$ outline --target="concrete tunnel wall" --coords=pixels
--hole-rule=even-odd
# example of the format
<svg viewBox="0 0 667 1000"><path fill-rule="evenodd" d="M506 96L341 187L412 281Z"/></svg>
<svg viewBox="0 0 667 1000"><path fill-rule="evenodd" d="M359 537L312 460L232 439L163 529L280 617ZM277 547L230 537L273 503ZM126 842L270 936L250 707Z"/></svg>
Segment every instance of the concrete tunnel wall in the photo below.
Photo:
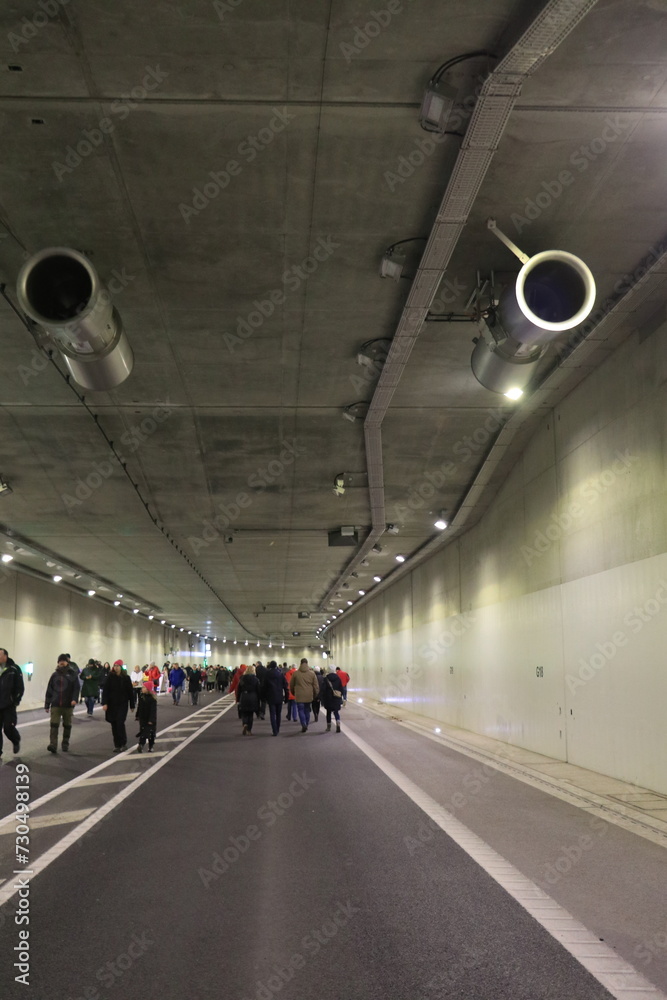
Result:
<svg viewBox="0 0 667 1000"><path fill-rule="evenodd" d="M327 635L336 661L350 671L356 696L368 695L409 711L667 794L667 653L667 393L667 326L664 322L648 337L635 333L543 420L483 518L471 529L346 618Z"/></svg>
<svg viewBox="0 0 667 1000"><path fill-rule="evenodd" d="M24 668L25 694L18 711L42 707L48 679L55 668L58 654L67 651L82 669L90 657L113 663L115 659L122 658L130 671L134 665L143 665L154 660L160 667L166 658L183 664L203 662L204 642L189 651L183 634L147 620L125 609L112 607L64 589L48 581L21 574L12 568L3 566L0 572L0 644L22 669L30 661L34 665L32 678ZM247 647L240 641L235 647L231 641L224 643L220 640L212 643L207 662L232 667L259 659L266 663L270 658L296 664L305 655L313 666L322 662L320 650L307 647L268 648L265 642L258 648L252 643ZM173 647L176 653L169 658L168 652Z"/></svg>

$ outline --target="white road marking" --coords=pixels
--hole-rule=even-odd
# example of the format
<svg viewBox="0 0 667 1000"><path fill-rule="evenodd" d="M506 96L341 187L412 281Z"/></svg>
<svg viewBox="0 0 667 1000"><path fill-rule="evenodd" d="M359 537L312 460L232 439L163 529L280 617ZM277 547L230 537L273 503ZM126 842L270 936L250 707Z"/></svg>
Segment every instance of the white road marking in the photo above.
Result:
<svg viewBox="0 0 667 1000"><path fill-rule="evenodd" d="M36 817L31 817L29 822L30 830L49 827L57 825L78 823L90 815L94 811L94 807L86 809L64 812ZM13 832L14 827L11 821L7 823L4 822L0 824L0 835L9 834Z"/></svg>
<svg viewBox="0 0 667 1000"><path fill-rule="evenodd" d="M129 781L133 780L143 772L130 772L128 773L115 775L113 774L104 775L99 777L87 778L78 782L78 787L98 785L107 783Z"/></svg>
<svg viewBox="0 0 667 1000"><path fill-rule="evenodd" d="M135 748L134 746L120 754L114 755L107 760L70 780L62 785L45 794L36 800L30 803L30 808L31 812L42 805L50 801L71 787L78 785L84 780L134 753ZM175 723L160 732L165 734L176 728L179 724ZM14 814L12 813L0 819L0 824L12 818ZM198 717L200 713L194 713L190 718Z"/></svg>
<svg viewBox="0 0 667 1000"><path fill-rule="evenodd" d="M667 1000L665 995L547 894L439 804L363 740L346 727L343 732L391 781L424 812L551 935L617 1000L656 1000Z"/></svg>
<svg viewBox="0 0 667 1000"><path fill-rule="evenodd" d="M148 769L137 779L124 788L106 803L97 809L51 848L35 860L31 860L30 867L31 873L30 882L77 841L109 814L138 788L154 775L174 757L178 754L203 731L212 725L233 706L229 704L199 730L166 754L155 766ZM20 884L10 884L0 888L0 907L18 891Z"/></svg>

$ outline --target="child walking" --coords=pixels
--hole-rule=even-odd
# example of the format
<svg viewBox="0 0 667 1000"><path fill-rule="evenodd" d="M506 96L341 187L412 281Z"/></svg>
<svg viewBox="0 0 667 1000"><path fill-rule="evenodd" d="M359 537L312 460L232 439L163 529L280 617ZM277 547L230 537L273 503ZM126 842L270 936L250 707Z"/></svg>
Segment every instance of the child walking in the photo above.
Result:
<svg viewBox="0 0 667 1000"><path fill-rule="evenodd" d="M138 704L135 718L139 721L140 729L137 735L139 740L137 751L142 754L144 746L148 741L148 753L153 751L156 732L157 716L157 697L154 691L154 685L152 681L145 681L138 698Z"/></svg>

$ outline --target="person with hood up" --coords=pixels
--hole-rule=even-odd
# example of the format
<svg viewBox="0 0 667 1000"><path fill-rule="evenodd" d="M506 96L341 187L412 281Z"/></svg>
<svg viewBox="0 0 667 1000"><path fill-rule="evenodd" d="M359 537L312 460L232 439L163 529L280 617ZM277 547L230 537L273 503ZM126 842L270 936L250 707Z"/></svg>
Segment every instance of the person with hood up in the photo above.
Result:
<svg viewBox="0 0 667 1000"><path fill-rule="evenodd" d="M326 731L331 731L331 717L333 712L336 723L336 732L341 733L340 720L340 710L342 706L343 698L343 687L342 682L338 674L333 668L328 668L322 684L322 705L326 712Z"/></svg>
<svg viewBox="0 0 667 1000"><path fill-rule="evenodd" d="M289 694L288 684L285 676L279 668L275 660L271 660L265 669L262 687L262 700L269 708L270 718L273 735L277 736L280 729L282 706L283 702L288 700Z"/></svg>
<svg viewBox="0 0 667 1000"><path fill-rule="evenodd" d="M99 689L99 670L95 661L90 659L81 674L81 694L86 705L87 713L86 717L92 717L94 707Z"/></svg>
<svg viewBox="0 0 667 1000"><path fill-rule="evenodd" d="M237 686L236 695L239 715L243 723L242 735L252 735L253 715L259 712L260 700L260 683L256 675L254 664L247 666Z"/></svg>
<svg viewBox="0 0 667 1000"><path fill-rule="evenodd" d="M129 676L123 670L123 660L116 660L105 684L103 696L103 706L106 720L111 724L114 743L114 753L119 753L127 748L127 737L125 722L129 707L134 709L136 702L136 695Z"/></svg>
<svg viewBox="0 0 667 1000"><path fill-rule="evenodd" d="M290 680L290 692L294 695L303 733L307 732L310 719L311 703L319 699L319 685L315 672L309 667L307 658L302 658L299 667Z"/></svg>
<svg viewBox="0 0 667 1000"><path fill-rule="evenodd" d="M45 698L45 711L50 713L50 741L46 749L53 753L57 753L58 734L61 718L63 725L63 734L61 748L64 752L68 752L72 725L73 710L78 701L79 691L78 672L75 676L69 669L70 660L65 653L58 658L57 666L48 683Z"/></svg>
<svg viewBox="0 0 667 1000"><path fill-rule="evenodd" d="M22 671L9 655L6 649L2 648L0 652L0 758L2 754L3 744L2 731L12 744L15 755L20 749L20 735L16 727L17 715L16 709L24 695L24 683Z"/></svg>
<svg viewBox="0 0 667 1000"><path fill-rule="evenodd" d="M157 697L155 693L153 684L150 680L144 683L138 697L137 711L135 718L139 723L140 729L137 735L139 740L137 751L142 754L144 745L148 742L148 753L152 752L155 740L157 720Z"/></svg>
<svg viewBox="0 0 667 1000"><path fill-rule="evenodd" d="M198 668L191 671L188 680L188 689L193 706L198 705L199 694L202 689L201 671Z"/></svg>

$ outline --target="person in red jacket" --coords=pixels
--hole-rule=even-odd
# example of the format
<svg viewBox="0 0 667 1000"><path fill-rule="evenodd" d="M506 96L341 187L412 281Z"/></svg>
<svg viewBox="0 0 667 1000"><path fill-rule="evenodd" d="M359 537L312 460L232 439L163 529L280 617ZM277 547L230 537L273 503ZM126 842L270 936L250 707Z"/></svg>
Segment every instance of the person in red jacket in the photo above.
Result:
<svg viewBox="0 0 667 1000"><path fill-rule="evenodd" d="M297 705L295 697L290 688L290 682L293 675L296 671L296 667L292 665L285 674L289 695L287 705L287 713L286 717L287 721L299 721L298 716Z"/></svg>
<svg viewBox="0 0 667 1000"><path fill-rule="evenodd" d="M156 663L152 662L147 672L149 678L153 684L153 689L156 694L159 692L161 676L161 672Z"/></svg>
<svg viewBox="0 0 667 1000"><path fill-rule="evenodd" d="M348 673L337 666L336 671L341 681L342 686L343 700L343 704L346 704L347 700L347 687L349 683L350 677Z"/></svg>

